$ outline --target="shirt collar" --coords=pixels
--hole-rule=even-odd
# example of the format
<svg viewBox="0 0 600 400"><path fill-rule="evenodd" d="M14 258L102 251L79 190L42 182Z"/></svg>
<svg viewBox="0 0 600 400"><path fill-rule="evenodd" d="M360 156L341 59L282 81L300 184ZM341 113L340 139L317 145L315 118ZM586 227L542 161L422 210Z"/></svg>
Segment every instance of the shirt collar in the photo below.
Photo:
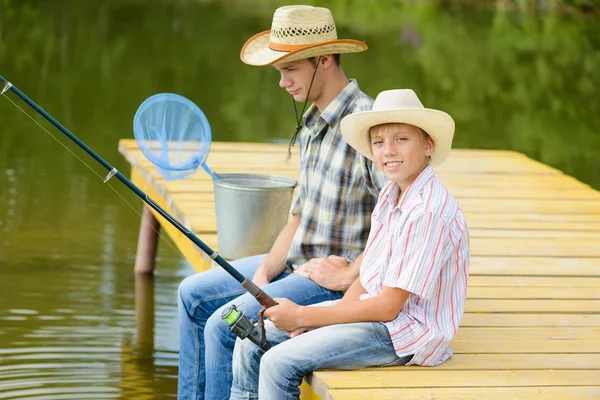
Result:
<svg viewBox="0 0 600 400"><path fill-rule="evenodd" d="M424 169L418 176L413 183L411 183L400 200L396 207L403 212L410 210L413 203L414 205L415 200L419 199L424 187L431 182L434 177L433 169L431 165L427 165ZM398 197L400 190L399 185L394 182L390 182L389 187L382 196L385 200L386 204L393 205Z"/></svg>
<svg viewBox="0 0 600 400"><path fill-rule="evenodd" d="M305 113L303 117L304 119L305 126L310 127L318 122L319 117L325 121L332 128L342 117L348 105L355 96L360 93L360 89L356 80L351 78L348 83L321 114L317 108L313 103L311 106Z"/></svg>

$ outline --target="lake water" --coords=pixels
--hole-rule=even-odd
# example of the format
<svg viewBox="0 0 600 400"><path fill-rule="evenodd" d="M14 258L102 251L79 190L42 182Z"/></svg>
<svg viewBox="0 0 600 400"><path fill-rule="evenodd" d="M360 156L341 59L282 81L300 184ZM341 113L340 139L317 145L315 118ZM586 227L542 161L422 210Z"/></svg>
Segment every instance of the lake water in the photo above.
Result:
<svg viewBox="0 0 600 400"><path fill-rule="evenodd" d="M132 274L140 220L137 214L99 178L5 98L0 98L0 399L158 399L175 397L179 339L175 296L179 281L194 271L166 242L161 242L154 279L135 279ZM132 122L137 107L152 94L171 91L190 98L207 114L216 141L269 141L289 139L295 125L293 109L288 96L277 86L278 74L273 68L250 67L239 62L239 52L246 38L269 27L274 7L288 2L261 1L33 0L0 0L0 73L122 172L130 169L116 149L119 138L133 137ZM600 22L593 16L519 12L490 7L399 1L358 2L338 0L310 2L332 8L340 37L363 39L371 48L365 53L341 57L347 75L357 79L363 90L373 96L383 89L410 87L416 91L426 106L443 109L453 115L457 124L455 147L513 149L559 169L596 188L600 188L600 95ZM35 115L35 119L102 176L106 173L93 160L62 138L62 134ZM114 180L116 191L140 212L142 203ZM33 112L11 93L9 97L33 116Z"/></svg>

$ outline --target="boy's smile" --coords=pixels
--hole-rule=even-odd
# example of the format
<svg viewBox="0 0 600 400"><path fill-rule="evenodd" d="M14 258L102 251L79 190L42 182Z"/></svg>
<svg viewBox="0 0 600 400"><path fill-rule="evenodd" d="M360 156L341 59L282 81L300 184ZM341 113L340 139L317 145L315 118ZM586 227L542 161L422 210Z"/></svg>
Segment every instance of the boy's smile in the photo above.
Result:
<svg viewBox="0 0 600 400"><path fill-rule="evenodd" d="M390 171L390 172L394 171L399 168L402 163L403 163L402 161L398 162L394 161L387 161L389 162L385 162L384 164L386 171Z"/></svg>
<svg viewBox="0 0 600 400"><path fill-rule="evenodd" d="M416 127L412 125L397 123L374 126L370 131L370 146L376 166L384 171L389 179L399 184L403 191L409 186L429 163L429 158L435 150L435 145L431 138Z"/></svg>

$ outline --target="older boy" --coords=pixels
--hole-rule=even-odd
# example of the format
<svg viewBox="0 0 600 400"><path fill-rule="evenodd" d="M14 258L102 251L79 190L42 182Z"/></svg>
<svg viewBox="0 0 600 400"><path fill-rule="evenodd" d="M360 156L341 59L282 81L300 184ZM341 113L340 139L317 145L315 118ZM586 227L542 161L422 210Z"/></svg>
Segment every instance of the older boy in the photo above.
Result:
<svg viewBox="0 0 600 400"><path fill-rule="evenodd" d="M352 112L371 110L372 99L361 92L356 82L347 79L339 62L339 54L364 51L367 47L363 42L337 39L335 25L329 9L305 6L290 6L277 9L273 17L272 30L257 34L248 40L241 51L241 60L250 65L273 65L281 74L279 85L292 95L295 100L313 103L304 116L305 126L300 135L301 167L300 187L291 211L293 218L280 234L269 254L237 260L232 265L272 297L287 297L299 304L307 305L340 298L357 276L361 257L370 227L370 217L379 191L386 182L385 174L373 169L370 161L358 153L342 139L339 129L341 119ZM186 278L179 287L180 351L178 393L180 399L225 399L229 397L232 373L231 364L235 338L221 317L222 309L234 300L237 305L245 303L245 314L256 320L260 305L240 287L239 283L218 268Z"/></svg>
<svg viewBox="0 0 600 400"><path fill-rule="evenodd" d="M383 170L391 181L381 192L372 217L372 226L360 271L360 277L354 282L341 301L322 304L318 307L302 307L287 299L276 299L280 304L267 310L267 334L274 347L265 353L251 342L238 340L234 352L234 375L231 399L298 399L300 383L305 375L319 368L355 369L372 366L416 364L427 366L439 365L453 354L447 347L457 330L464 311L469 263L469 235L462 211L457 203L434 175L432 166L441 164L450 151L454 130L453 119L444 112L424 108L412 90L392 90L383 92L377 97L372 111L356 113L345 117L341 124L342 134L349 144Z"/></svg>

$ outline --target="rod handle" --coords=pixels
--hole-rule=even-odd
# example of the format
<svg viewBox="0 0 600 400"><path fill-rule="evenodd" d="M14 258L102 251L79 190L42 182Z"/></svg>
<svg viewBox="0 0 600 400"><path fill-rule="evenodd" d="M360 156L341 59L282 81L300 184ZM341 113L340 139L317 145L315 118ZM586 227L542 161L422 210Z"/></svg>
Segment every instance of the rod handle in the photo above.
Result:
<svg viewBox="0 0 600 400"><path fill-rule="evenodd" d="M278 305L278 303L274 301L274 299L269 296L263 291L261 289L261 292L256 296L256 300L266 309Z"/></svg>
<svg viewBox="0 0 600 400"><path fill-rule="evenodd" d="M255 284L250 280L246 278L241 284L251 295L255 297L258 302L266 309L274 306L278 304L267 294L263 291Z"/></svg>

